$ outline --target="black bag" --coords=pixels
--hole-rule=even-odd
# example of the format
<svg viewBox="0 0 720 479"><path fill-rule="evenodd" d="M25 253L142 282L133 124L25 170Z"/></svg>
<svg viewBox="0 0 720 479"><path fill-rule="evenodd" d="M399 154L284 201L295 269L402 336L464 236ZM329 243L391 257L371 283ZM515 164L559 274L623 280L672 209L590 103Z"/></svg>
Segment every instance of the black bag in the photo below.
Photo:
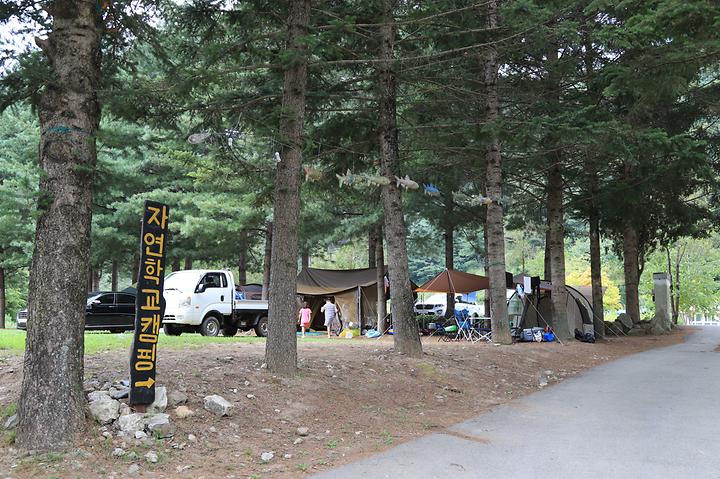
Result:
<svg viewBox="0 0 720 479"><path fill-rule="evenodd" d="M595 343L595 339L593 334L591 333L584 333L586 334L581 333L578 329L575 329L574 332L575 339L582 342L591 343Z"/></svg>

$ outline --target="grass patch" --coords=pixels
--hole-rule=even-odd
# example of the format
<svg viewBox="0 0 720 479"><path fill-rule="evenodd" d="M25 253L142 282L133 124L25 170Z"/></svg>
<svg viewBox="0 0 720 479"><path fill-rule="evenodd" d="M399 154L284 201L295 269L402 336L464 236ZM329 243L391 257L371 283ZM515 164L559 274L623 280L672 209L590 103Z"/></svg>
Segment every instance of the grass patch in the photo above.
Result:
<svg viewBox="0 0 720 479"><path fill-rule="evenodd" d="M0 409L0 418L7 418L17 413L17 404L15 403L11 403L4 407L5 408Z"/></svg>
<svg viewBox="0 0 720 479"><path fill-rule="evenodd" d="M223 344L232 343L249 344L264 343L266 339L254 336L216 337L206 337L193 333L186 333L181 336L171 336L161 335L158 342L160 348L175 349L202 348L209 344ZM128 350L132 342L133 332L127 332L120 334L114 334L103 332L85 332L85 354L93 354L104 351L117 350ZM23 354L25 347L26 331L14 330L0 330L0 351L7 351L13 354ZM322 342L333 341L325 338L306 338L304 342Z"/></svg>

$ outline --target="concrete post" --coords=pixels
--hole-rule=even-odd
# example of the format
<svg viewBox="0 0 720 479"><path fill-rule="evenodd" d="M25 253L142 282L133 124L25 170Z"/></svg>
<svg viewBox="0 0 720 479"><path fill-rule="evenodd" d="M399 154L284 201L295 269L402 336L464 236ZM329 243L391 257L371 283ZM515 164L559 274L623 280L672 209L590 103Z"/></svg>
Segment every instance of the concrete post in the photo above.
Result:
<svg viewBox="0 0 720 479"><path fill-rule="evenodd" d="M662 327L667 331L671 330L672 313L670 283L671 283L669 273L653 273L655 309L655 314L656 318L662 318Z"/></svg>

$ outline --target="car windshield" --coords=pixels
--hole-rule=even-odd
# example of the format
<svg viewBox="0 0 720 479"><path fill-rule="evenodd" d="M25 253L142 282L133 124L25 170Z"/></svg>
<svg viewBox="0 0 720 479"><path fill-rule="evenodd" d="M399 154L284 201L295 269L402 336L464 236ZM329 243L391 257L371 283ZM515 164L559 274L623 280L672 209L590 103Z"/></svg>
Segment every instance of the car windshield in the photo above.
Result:
<svg viewBox="0 0 720 479"><path fill-rule="evenodd" d="M174 272L165 278L164 287L165 290L178 290L182 292L193 292L200 278L201 273L196 271L180 271L178 272Z"/></svg>

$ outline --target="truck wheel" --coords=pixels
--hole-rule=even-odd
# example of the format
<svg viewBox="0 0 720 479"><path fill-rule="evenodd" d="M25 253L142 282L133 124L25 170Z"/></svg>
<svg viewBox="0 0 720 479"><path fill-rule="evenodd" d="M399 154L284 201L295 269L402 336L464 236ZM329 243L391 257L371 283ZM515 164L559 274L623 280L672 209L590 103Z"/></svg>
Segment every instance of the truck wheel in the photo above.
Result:
<svg viewBox="0 0 720 479"><path fill-rule="evenodd" d="M224 326L222 330L223 336L230 337L232 337L236 335L238 331L238 327L236 326Z"/></svg>
<svg viewBox="0 0 720 479"><path fill-rule="evenodd" d="M201 335L206 336L218 336L220 329L220 322L215 316L209 316L205 318L200 327L200 331Z"/></svg>
<svg viewBox="0 0 720 479"><path fill-rule="evenodd" d="M267 316L264 316L259 319L257 324L254 328L257 336L260 337L267 337L268 331L268 329L267 324L268 320Z"/></svg>
<svg viewBox="0 0 720 479"><path fill-rule="evenodd" d="M182 333L182 328L176 325L170 324L163 324L163 330L166 335L171 336L180 336Z"/></svg>

